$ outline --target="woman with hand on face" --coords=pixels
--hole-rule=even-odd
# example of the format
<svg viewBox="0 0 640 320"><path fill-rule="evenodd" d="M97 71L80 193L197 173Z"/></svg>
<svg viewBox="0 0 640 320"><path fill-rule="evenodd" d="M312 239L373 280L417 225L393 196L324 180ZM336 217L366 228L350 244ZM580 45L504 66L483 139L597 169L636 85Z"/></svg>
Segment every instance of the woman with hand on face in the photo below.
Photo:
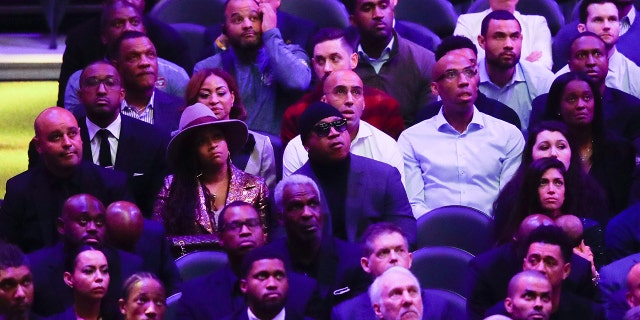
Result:
<svg viewBox="0 0 640 320"><path fill-rule="evenodd" d="M566 125L558 121L544 121L529 130L528 138L523 151L522 161L518 169L512 178L501 191L493 205L494 225L495 236L498 243L506 243L512 241L514 236L517 231L519 224L508 223L512 220L512 215L521 216L515 210L518 195L523 187L525 175L532 162L544 158L553 158L559 160L565 168L564 180L569 184L581 187L572 189L572 197L581 200L573 204L570 213L581 217L595 219L599 216L605 215L608 209L605 197L602 190L596 181L582 171L581 163L578 154L574 152L574 145Z"/></svg>
<svg viewBox="0 0 640 320"><path fill-rule="evenodd" d="M73 306L62 313L53 316L47 319L56 320L74 320L78 319L87 320L109 319L103 309L102 300L106 294L110 282L109 269L106 257L101 250L85 245L78 249L75 253L69 254L65 263L64 282L72 289L73 295Z"/></svg>
<svg viewBox="0 0 640 320"><path fill-rule="evenodd" d="M633 174L635 167L635 153L632 143L616 135L604 128L602 98L597 87L587 75L580 73L570 72L560 76L554 80L548 95L544 119L561 121L567 125L570 134L575 142L575 151L579 156L582 170L596 180L605 192L609 211L602 214L598 219L602 224L606 224L611 217L628 207L631 187L633 183Z"/></svg>
<svg viewBox="0 0 640 320"><path fill-rule="evenodd" d="M579 197L579 190L582 186L576 185L575 181L567 179L567 172L563 163L556 158L548 157L534 160L525 172L521 188L516 199L516 204L509 216L507 228L515 231L524 219L531 214L542 213L555 220L561 216L569 214L580 215L579 209L585 206L579 202L586 200ZM591 247L594 257L595 266L599 268L606 263L603 229L596 221L588 218L578 217L582 224L584 243Z"/></svg>
<svg viewBox="0 0 640 320"><path fill-rule="evenodd" d="M235 81L232 76L223 70L217 69L204 69L194 74L187 85L186 92L186 99L188 106L199 102L209 107L219 119L224 120L235 119L246 121L246 110L243 104ZM247 173L259 176L265 179L267 186L271 189L275 188L276 176L276 166L273 148L269 137L250 130L249 131L248 139L242 148L232 155L232 161L235 166Z"/></svg>
<svg viewBox="0 0 640 320"><path fill-rule="evenodd" d="M217 236L217 222L219 214L226 204L236 201L244 201L254 206L259 213L261 225L265 231L267 227L268 197L268 189L263 178L246 173L234 166L231 161L231 155L240 150L246 143L248 131L245 123L236 119L219 120L210 108L199 102L183 110L179 124L179 132L171 140L167 149L167 158L173 174L165 178L164 184L158 195L154 210L154 219L163 222L169 243L173 246L175 256L180 256L192 251L218 249Z"/></svg>
<svg viewBox="0 0 640 320"><path fill-rule="evenodd" d="M165 290L160 280L154 275L150 273L142 272L131 276L125 281L122 298L119 301L120 310L124 320L142 320L151 319L160 320L164 319L164 315L166 310L166 295Z"/></svg>

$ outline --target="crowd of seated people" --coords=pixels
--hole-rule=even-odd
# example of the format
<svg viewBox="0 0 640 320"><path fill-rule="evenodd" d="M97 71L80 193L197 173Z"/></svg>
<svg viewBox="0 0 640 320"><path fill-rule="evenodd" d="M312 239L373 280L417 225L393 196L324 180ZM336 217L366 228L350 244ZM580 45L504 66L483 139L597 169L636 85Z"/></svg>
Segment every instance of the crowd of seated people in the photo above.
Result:
<svg viewBox="0 0 640 320"><path fill-rule="evenodd" d="M0 209L0 319L164 319L169 295L181 293L170 314L179 319L637 319L640 308L640 203L640 170L638 166L640 139L640 70L625 45L639 37L636 7L628 0L583 0L578 7L580 20L559 34L568 53L557 55L544 17L518 13L515 1L490 0L486 11L461 15L453 35L442 39L434 52L411 41L411 30L396 31L395 6L399 0L342 0L351 27L317 29L316 24L280 11L280 1L226 0L222 28L212 25L203 37L210 55L201 61L189 61L188 46L170 26L143 13L144 0L106 0L100 19L87 22L68 36L60 79L58 107L45 108L34 120L28 170L10 179ZM451 205L474 208L492 222L493 248L472 257L461 279L466 279L465 297L446 298L411 272L422 218L435 209ZM175 260L198 251L222 251L227 261L218 269L184 281Z"/></svg>

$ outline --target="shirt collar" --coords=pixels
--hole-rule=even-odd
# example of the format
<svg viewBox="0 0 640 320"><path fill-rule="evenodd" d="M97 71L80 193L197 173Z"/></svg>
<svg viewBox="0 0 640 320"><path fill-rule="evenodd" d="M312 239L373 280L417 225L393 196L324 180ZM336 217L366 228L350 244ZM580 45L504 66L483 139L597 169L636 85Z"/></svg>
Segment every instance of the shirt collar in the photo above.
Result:
<svg viewBox="0 0 640 320"><path fill-rule="evenodd" d="M281 308L283 309L271 320L285 320L285 308ZM247 309L248 319L251 320L261 320L250 310L252 309L248 307Z"/></svg>
<svg viewBox="0 0 640 320"><path fill-rule="evenodd" d="M119 113L116 119L104 129L107 129L118 141L121 127L121 117ZM98 131L102 128L95 124L88 118L86 118L87 129L90 141L93 140Z"/></svg>
<svg viewBox="0 0 640 320"><path fill-rule="evenodd" d="M480 78L480 83L484 83L486 82L490 83L495 86L499 87L491 82L490 78L487 72L486 64L486 58L481 58L478 62L478 70ZM515 67L515 71L514 75L511 80L505 87L511 86L515 83L520 82L525 82L526 80L520 63L518 62Z"/></svg>
<svg viewBox="0 0 640 320"><path fill-rule="evenodd" d="M439 132L461 134L456 130L448 123L443 114L443 107L441 107L439 112L434 119L436 128ZM464 133L467 133L470 129L474 131L481 129L485 127L484 119L474 104L473 109L473 115L471 121L468 125Z"/></svg>
<svg viewBox="0 0 640 320"><path fill-rule="evenodd" d="M153 109L155 95L155 91L157 90L154 89L151 97L150 98L148 103L147 104L146 108L151 109ZM126 109L135 110L135 109L129 106L126 100L127 99L123 99L121 108L122 110Z"/></svg>
<svg viewBox="0 0 640 320"><path fill-rule="evenodd" d="M358 46L357 50L359 55L363 58L370 61L377 61L388 60L393 47L396 36L394 35L389 42L383 51L379 58L375 59L376 58L370 58L364 51L360 42Z"/></svg>
<svg viewBox="0 0 640 320"><path fill-rule="evenodd" d="M372 133L370 129L363 120L360 120L360 123L356 137L353 139L352 144L357 142L359 140L364 139L372 135Z"/></svg>

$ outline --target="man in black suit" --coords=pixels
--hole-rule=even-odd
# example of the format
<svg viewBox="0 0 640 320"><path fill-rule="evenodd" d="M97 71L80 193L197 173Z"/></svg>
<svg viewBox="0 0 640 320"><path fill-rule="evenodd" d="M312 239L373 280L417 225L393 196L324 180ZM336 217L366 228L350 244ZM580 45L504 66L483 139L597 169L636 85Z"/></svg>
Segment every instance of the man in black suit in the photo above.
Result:
<svg viewBox="0 0 640 320"><path fill-rule="evenodd" d="M323 235L323 220L325 216L322 210L320 192L315 182L307 176L294 174L279 182L274 192L275 203L286 231L286 238L277 239L267 246L278 252L283 252L293 271L304 274L316 280L318 284L317 296L322 300L322 304L317 304L312 312L313 316L322 319L327 319L333 306L366 290L370 280L360 267L359 260L361 250L359 246L328 235Z"/></svg>
<svg viewBox="0 0 640 320"><path fill-rule="evenodd" d="M147 35L138 31L126 31L114 42L108 53L108 57L116 67L122 79L122 85L126 93L121 113L139 120L152 124L167 133L177 130L180 116L179 109L185 105L182 98L167 94L156 88L158 80L158 66L156 48Z"/></svg>
<svg viewBox="0 0 640 320"><path fill-rule="evenodd" d="M90 245L102 248L109 265L110 285L102 302L103 317L107 319L118 314L118 300L124 280L133 274L142 270L142 260L139 256L105 246L105 208L99 200L88 194L77 194L66 200L62 210L62 215L57 221L57 229L63 240L56 245L40 249L28 255L32 270L35 290L33 310L37 315L48 316L63 312L73 304L73 294L63 280L64 266L68 254L72 254L80 245Z"/></svg>
<svg viewBox="0 0 640 320"><path fill-rule="evenodd" d="M0 242L0 319L15 320L32 320L39 319L30 311L33 301L34 293L33 276L26 258L19 248L11 244Z"/></svg>
<svg viewBox="0 0 640 320"><path fill-rule="evenodd" d="M591 300L578 296L573 293L563 289L563 283L571 272L572 247L568 237L561 228L554 226L540 226L531 232L529 236L524 240L522 248L526 251L522 266L522 271L533 270L538 271L545 275L551 285L551 319L560 320L584 319L605 320L604 311L600 305ZM487 312L486 316L497 314L507 315L504 302L500 302Z"/></svg>
<svg viewBox="0 0 640 320"><path fill-rule="evenodd" d="M223 319L228 320L246 320L253 319L268 320L273 319L296 320L306 319L303 315L295 312L286 306L288 298L293 297L299 293L290 289L289 282L289 267L281 252L268 247L263 247L250 251L243 259L240 271L240 282L239 287L245 298L248 306Z"/></svg>
<svg viewBox="0 0 640 320"><path fill-rule="evenodd" d="M55 244L58 240L56 229L56 220L60 215L63 203L69 196L80 193L89 193L106 203L121 200L131 200L126 183L126 177L123 173L102 168L86 161L82 161L83 151L79 128L76 119L69 111L58 107L52 107L46 109L39 114L34 123L35 135L33 141L40 159L34 167L8 180L3 204L0 208L0 237L19 246L24 252L30 252L48 245Z"/></svg>
<svg viewBox="0 0 640 320"><path fill-rule="evenodd" d="M137 204L147 217L151 216L155 199L160 188L165 174L165 154L168 138L167 134L154 126L127 116L121 116L120 111L125 92L121 85L121 78L115 67L108 62L100 60L88 65L83 71L80 78L80 89L78 93L85 110L86 118L79 119L81 137L83 141L84 159L88 161L126 173Z"/></svg>
<svg viewBox="0 0 640 320"><path fill-rule="evenodd" d="M187 70L192 70L193 62L190 57L186 40L169 25L147 15L143 15L145 1L129 0L105 0L105 6L100 16L89 20L70 31L65 41L66 45L63 58L59 80L58 106L63 106L66 84L72 74L78 70L82 69L93 61L104 58L110 35L125 30L145 30L156 46L159 56L176 64ZM112 22L107 18L124 7L130 7L137 12L138 17L130 20L121 20Z"/></svg>
<svg viewBox="0 0 640 320"><path fill-rule="evenodd" d="M299 119L299 126L302 143L309 155L309 160L294 173L310 177L320 188L319 195L322 199L324 224L327 234L354 243L362 234L368 225L381 221L397 223L405 232L411 248L415 243L416 235L415 220L397 169L385 163L355 155L350 152L351 139L347 130L347 120L335 107L323 102L314 102L308 106Z"/></svg>
<svg viewBox="0 0 640 320"><path fill-rule="evenodd" d="M231 314L245 309L246 305L239 287L241 265L244 256L255 248L263 246L266 240L266 236L260 225L259 215L253 206L244 202L238 201L229 204L222 210L218 218L218 234L221 247L228 255L228 264L220 269L209 274L185 282L182 286L182 296L177 305L177 314L176 318L189 320L212 319L220 319ZM300 275L289 273L289 285L298 293L288 300L287 308L303 315L315 285L314 281Z"/></svg>
<svg viewBox="0 0 640 320"><path fill-rule="evenodd" d="M520 249L528 235L538 227L555 225L552 219L542 214L529 215L523 220L517 233L514 237L514 241L504 244L477 256L470 261L467 281L468 287L465 295L467 299L467 315L470 320L484 319L486 311L497 303L502 301L507 295L508 284L512 276L522 271L523 254ZM569 291L590 299L595 298L596 290L591 281L591 266L590 262L574 254L571 258L571 272L563 285L564 291Z"/></svg>

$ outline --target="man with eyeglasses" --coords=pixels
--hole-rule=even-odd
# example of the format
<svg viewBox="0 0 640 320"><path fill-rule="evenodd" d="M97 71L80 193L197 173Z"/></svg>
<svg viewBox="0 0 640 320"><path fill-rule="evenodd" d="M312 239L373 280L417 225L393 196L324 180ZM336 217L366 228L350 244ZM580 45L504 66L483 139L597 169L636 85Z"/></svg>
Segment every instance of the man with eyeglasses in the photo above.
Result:
<svg viewBox="0 0 640 320"><path fill-rule="evenodd" d="M392 223L380 222L370 225L365 231L361 240L362 252L360 262L361 268L375 279L392 267L401 267L409 269L412 263L412 254L409 250L407 240L402 229ZM331 316L331 320L372 319L376 317L373 309L371 300L367 292L361 294L334 307ZM460 314L445 300L429 289L422 289L423 319L439 319L444 320L449 319L453 320L465 318L465 313Z"/></svg>
<svg viewBox="0 0 640 320"><path fill-rule="evenodd" d="M59 239L56 229L56 220L61 214L64 201L74 194L83 193L91 194L105 203L121 200L131 200L126 182L127 176L120 172L103 168L83 159L83 146L77 121L68 110L58 107L50 107L42 111L36 118L34 122L35 135L32 140L38 155L39 159L33 167L7 181L6 193L0 211L0 238L17 245L26 253L57 243Z"/></svg>
<svg viewBox="0 0 640 320"><path fill-rule="evenodd" d="M121 106L125 94L121 82L121 78L115 67L108 62L101 60L90 64L83 70L80 80L80 89L78 94L85 111L86 118L79 118L80 133L83 143L83 148L88 151L84 153L83 158L98 165L124 172L128 177L128 182L131 187L136 203L147 218L151 215L154 202L165 175L165 166L164 162L166 146L168 142L168 134L149 124L120 114Z"/></svg>
<svg viewBox="0 0 640 320"><path fill-rule="evenodd" d="M398 143L403 154L405 168L406 190L416 219L434 209L449 205L461 205L475 208L490 216L492 205L500 190L511 178L519 165L524 144L523 136L515 126L487 115L477 110L475 103L478 92L478 81L476 65L464 51L453 50L440 57L433 70L431 90L442 99L442 108L436 116L421 122L406 130L401 134Z"/></svg>
<svg viewBox="0 0 640 320"><path fill-rule="evenodd" d="M218 217L218 235L221 247L227 253L228 263L220 269L209 274L192 279L182 284L182 296L177 305L177 319L220 319L246 308L245 300L239 286L242 262L244 257L255 248L262 247L266 241L266 235L262 229L258 213L252 205L241 201L235 201L225 206ZM311 297L312 290L315 286L315 281L297 274L289 274L289 285L296 294L287 301L286 308L303 315L307 304Z"/></svg>
<svg viewBox="0 0 640 320"><path fill-rule="evenodd" d="M319 303L313 306L311 312L316 319L328 319L332 307L338 303L352 297L366 289L369 279L359 266L359 258L361 250L357 244L349 243L325 233L324 225L332 221L323 209L322 205L323 199L315 182L307 176L295 174L283 179L276 187L274 194L274 198L278 212L286 230L286 236L277 239L267 246L277 252L283 252L287 263L291 265L292 270L305 275L316 280L318 285L316 296L320 299Z"/></svg>
<svg viewBox="0 0 640 320"><path fill-rule="evenodd" d="M553 73L544 67L521 58L521 53L523 38L521 25L514 15L504 10L494 10L483 19L478 40L479 45L485 50L485 57L478 61L480 83L478 89L488 97L497 100L514 109L520 118L522 128L524 132L528 126L532 100L540 94L547 93L554 78Z"/></svg>
<svg viewBox="0 0 640 320"><path fill-rule="evenodd" d="M314 102L304 111L299 120L302 144L308 153L309 159L296 173L308 176L317 183L320 188L323 210L329 219L325 223L326 231L335 237L355 243L371 222L384 221L396 223L405 230L410 245L415 244L416 234L415 221L397 169L387 164L350 153L351 140L348 130L348 119L334 107L324 102Z"/></svg>
<svg viewBox="0 0 640 320"><path fill-rule="evenodd" d="M347 131L351 140L350 153L386 163L398 169L404 183L403 162L396 141L380 130L361 119L365 107L364 88L362 81L356 73L350 70L340 70L331 72L324 82L321 100L336 108L347 120ZM283 175L288 176L303 166L308 159L307 152L303 146L299 134L287 144L283 156Z"/></svg>

